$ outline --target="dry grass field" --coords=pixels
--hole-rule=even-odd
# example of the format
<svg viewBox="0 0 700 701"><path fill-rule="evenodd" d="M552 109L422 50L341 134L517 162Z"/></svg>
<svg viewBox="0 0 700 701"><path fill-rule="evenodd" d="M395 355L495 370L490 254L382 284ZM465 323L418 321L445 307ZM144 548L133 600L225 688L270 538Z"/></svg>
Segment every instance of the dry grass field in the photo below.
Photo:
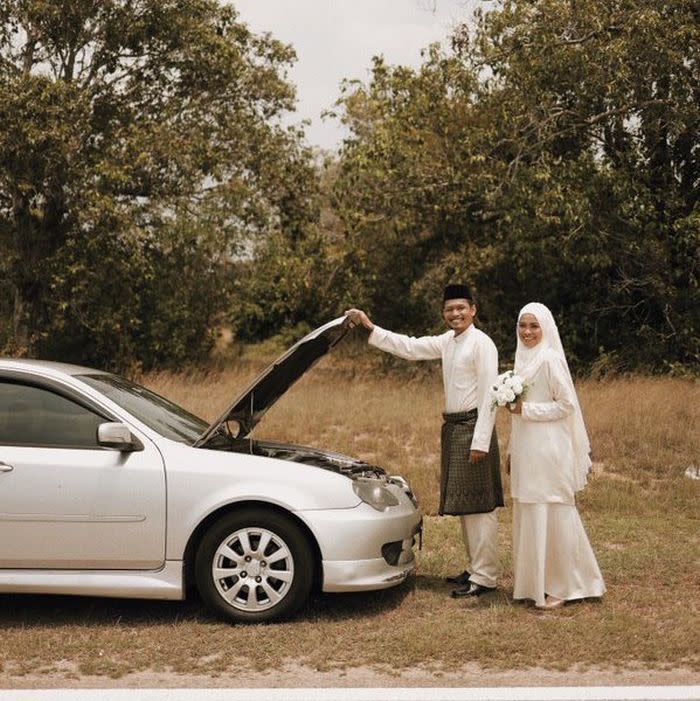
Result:
<svg viewBox="0 0 700 701"><path fill-rule="evenodd" d="M434 517L437 506L439 432L442 391L435 373L418 377L343 369L324 360L267 414L255 435L342 451L371 461L409 478L427 516L425 540L416 577L394 590L358 595L321 595L293 621L267 626L230 626L211 617L199 602L137 602L64 597L0 596L0 674L62 674L68 684L75 674L101 674L115 677L146 669L217 675L243 669L269 669L291 660L323 671L370 664L397 671L417 665L438 671L469 662L490 670L515 668L582 669L593 667L700 670L698 612L700 608L698 501L700 483L683 476L688 466L700 464L700 384L689 379L623 378L602 382L584 381L578 385L594 448L595 471L579 505L609 589L602 601L574 603L558 611L545 612L511 601L510 508L501 509L502 577L498 592L469 602L451 599L443 577L465 566L457 520ZM214 418L259 370L253 365L241 365L235 370L185 375L156 374L143 378L144 383L206 418ZM508 440L508 417L502 414L497 423L503 454Z"/></svg>

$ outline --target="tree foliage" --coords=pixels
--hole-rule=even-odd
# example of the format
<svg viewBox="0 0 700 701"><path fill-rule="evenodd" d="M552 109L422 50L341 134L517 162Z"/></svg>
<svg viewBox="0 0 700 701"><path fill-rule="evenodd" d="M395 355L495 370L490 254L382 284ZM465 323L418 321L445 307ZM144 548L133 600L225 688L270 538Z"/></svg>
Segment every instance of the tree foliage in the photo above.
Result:
<svg viewBox="0 0 700 701"><path fill-rule="evenodd" d="M337 111L351 132L337 159L317 168L299 130L281 128L280 116L293 106L293 90L284 77L294 51L267 35L252 35L231 6L209 0L5 0L0 8L0 345L13 350L115 366L172 364L206 355L216 322L226 317L241 340L257 340L289 329L298 334L352 303L367 306L379 323L412 332L439 328L440 289L447 280L464 280L476 290L481 321L507 358L514 344L514 317L523 302L541 300L553 309L572 357L581 367L598 363L673 372L700 362L700 204L700 10L694 0L503 0L452 31L449 48L429 47L415 70L374 59L370 81L346 83Z"/></svg>
<svg viewBox="0 0 700 701"><path fill-rule="evenodd" d="M208 350L216 317L228 306L235 261L258 239L282 227L291 231L311 216L308 191L298 191L294 182L308 180L311 164L298 132L280 127L279 116L293 106L294 90L285 80L285 70L294 57L293 50L268 36L255 36L238 19L234 8L210 0L5 0L0 7L0 230L3 340L13 350L116 366L170 364L200 356Z"/></svg>
<svg viewBox="0 0 700 701"><path fill-rule="evenodd" d="M694 2L657 3L652 0L504 0L493 11L476 13L474 24L464 24L453 33L449 52L430 47L418 71L375 60L369 84L349 83L340 104L341 116L352 132L342 152L336 195L348 239L345 255L356 262L363 299L380 322L416 331L436 323L441 285L449 279L464 279L478 290L480 317L503 350L513 346L514 314L525 301L540 300L552 307L571 353L584 365L604 356L625 365L665 371L700 361L700 295L698 289L700 213L700 11Z"/></svg>
<svg viewBox="0 0 700 701"><path fill-rule="evenodd" d="M341 313L361 289L360 285L353 284L356 278L352 256L348 251L344 226L337 216L332 195L337 176L337 167L332 159L318 166L305 182L297 180L296 187L308 194L308 205L313 214L303 226L294 228L282 226L271 235L261 240L247 259L239 261L232 296L233 301L229 320L236 337L243 341L256 341L274 336L284 343L297 339L333 315Z"/></svg>

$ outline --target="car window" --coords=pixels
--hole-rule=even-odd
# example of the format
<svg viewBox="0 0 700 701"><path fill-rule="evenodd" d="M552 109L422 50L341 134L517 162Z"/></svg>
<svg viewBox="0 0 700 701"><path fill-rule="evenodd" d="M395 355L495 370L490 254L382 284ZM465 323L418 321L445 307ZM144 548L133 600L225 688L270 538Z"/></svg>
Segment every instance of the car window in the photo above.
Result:
<svg viewBox="0 0 700 701"><path fill-rule="evenodd" d="M48 446L98 448L97 437L97 426L106 420L79 404L48 389L16 382L1 381L0 386L0 444L11 445Z"/></svg>
<svg viewBox="0 0 700 701"><path fill-rule="evenodd" d="M80 375L75 377L96 389L136 418L165 437L182 442L192 443L208 428L208 422L192 414L176 404L145 388L120 376L109 374L96 374L94 375Z"/></svg>

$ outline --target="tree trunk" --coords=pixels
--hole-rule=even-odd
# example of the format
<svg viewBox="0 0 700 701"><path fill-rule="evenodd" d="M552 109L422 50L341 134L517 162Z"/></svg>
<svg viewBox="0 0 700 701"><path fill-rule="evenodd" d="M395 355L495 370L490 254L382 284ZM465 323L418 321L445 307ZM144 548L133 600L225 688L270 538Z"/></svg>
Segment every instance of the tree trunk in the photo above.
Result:
<svg viewBox="0 0 700 701"><path fill-rule="evenodd" d="M27 198L17 193L13 197L14 241L14 264L11 269L14 292L12 320L12 335L10 343L17 353L24 354L31 352L31 335L34 301L36 297L36 290L32 290L36 285L41 276L40 264L33 252L32 219Z"/></svg>
<svg viewBox="0 0 700 701"><path fill-rule="evenodd" d="M20 288L16 284L14 294L14 300L12 324L12 331L11 344L17 352L21 354L29 349L29 328L26 317L25 310L26 306L22 296Z"/></svg>

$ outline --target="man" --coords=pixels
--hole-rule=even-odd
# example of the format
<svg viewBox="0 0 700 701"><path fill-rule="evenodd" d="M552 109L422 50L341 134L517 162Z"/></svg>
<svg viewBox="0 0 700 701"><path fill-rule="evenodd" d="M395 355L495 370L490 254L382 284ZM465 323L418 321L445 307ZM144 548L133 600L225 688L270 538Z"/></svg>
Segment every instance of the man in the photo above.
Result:
<svg viewBox="0 0 700 701"><path fill-rule="evenodd" d="M495 509L504 504L500 474L500 461L496 433L494 429L495 413L491 409L488 389L494 382L498 373L498 352L491 339L472 324L477 311L470 289L464 284L450 284L445 287L443 297L443 318L450 330L441 335L416 338L388 331L374 324L363 310L350 309L346 313L354 323L362 325L370 331L369 344L382 350L409 360L441 359L446 402L442 429L440 515L460 515L462 532L471 570L448 578L448 582L460 585L451 594L456 597L479 596L496 588L499 566L497 543L498 522Z"/></svg>

